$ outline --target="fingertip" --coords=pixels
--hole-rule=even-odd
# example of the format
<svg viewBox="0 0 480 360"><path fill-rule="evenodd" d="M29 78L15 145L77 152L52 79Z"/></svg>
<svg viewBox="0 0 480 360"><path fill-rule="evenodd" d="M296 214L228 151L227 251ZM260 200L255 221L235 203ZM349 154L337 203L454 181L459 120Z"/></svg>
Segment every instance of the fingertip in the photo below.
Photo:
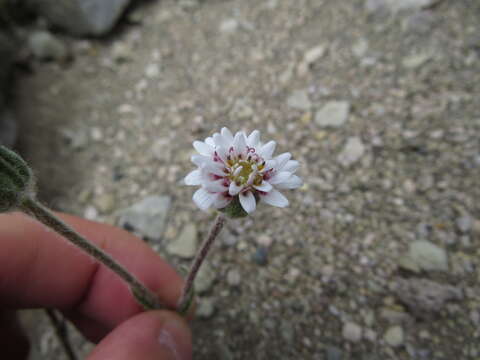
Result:
<svg viewBox="0 0 480 360"><path fill-rule="evenodd" d="M148 360L153 359L160 360L190 360L192 356L191 332L185 320L174 313L169 311L149 311L135 316L124 322L103 339L88 358L88 360L100 360L110 359L121 360L125 359Z"/></svg>

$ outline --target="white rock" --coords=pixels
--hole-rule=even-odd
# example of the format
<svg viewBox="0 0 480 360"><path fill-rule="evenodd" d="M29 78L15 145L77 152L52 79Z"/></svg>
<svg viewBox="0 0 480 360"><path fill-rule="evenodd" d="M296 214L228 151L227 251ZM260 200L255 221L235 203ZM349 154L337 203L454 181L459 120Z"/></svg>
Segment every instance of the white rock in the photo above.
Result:
<svg viewBox="0 0 480 360"><path fill-rule="evenodd" d="M201 267L197 275L195 282L195 291L199 294L205 293L205 292L209 291L214 282L216 278L216 273L208 262L204 262Z"/></svg>
<svg viewBox="0 0 480 360"><path fill-rule="evenodd" d="M292 108L306 111L310 109L312 105L309 99L308 94L306 90L295 90L290 96L287 101L287 105Z"/></svg>
<svg viewBox="0 0 480 360"><path fill-rule="evenodd" d="M231 33L235 32L238 29L239 25L238 21L237 20L233 18L231 18L223 20L219 27L220 32L227 33Z"/></svg>
<svg viewBox="0 0 480 360"><path fill-rule="evenodd" d="M348 118L350 110L350 106L349 102L343 101L331 101L326 104L319 110L317 112L315 116L315 120L316 124L322 127L331 127L336 128L340 127L345 124Z"/></svg>
<svg viewBox="0 0 480 360"><path fill-rule="evenodd" d="M199 302L199 304L196 310L196 315L200 318L207 319L211 317L214 314L215 310L215 303L213 299L209 298L202 298Z"/></svg>
<svg viewBox="0 0 480 360"><path fill-rule="evenodd" d="M368 43L367 39L363 38L360 38L352 47L352 52L355 56L359 58L363 57L366 53L368 49Z"/></svg>
<svg viewBox="0 0 480 360"><path fill-rule="evenodd" d="M342 332L343 337L347 340L353 342L358 342L361 340L362 336L362 328L357 324L352 322L348 322L344 324Z"/></svg>
<svg viewBox="0 0 480 360"><path fill-rule="evenodd" d="M195 224L187 224L182 230L178 237L176 237L173 241L169 243L166 249L170 254L178 256L182 258L189 259L194 257L196 252L197 244L197 229Z"/></svg>
<svg viewBox="0 0 480 360"><path fill-rule="evenodd" d="M343 167L347 167L358 161L364 155L365 151L365 147L359 137L350 137L347 141L342 152L338 155L338 160Z"/></svg>
<svg viewBox="0 0 480 360"><path fill-rule="evenodd" d="M409 251L406 257L409 259L421 269L427 271L448 271L448 262L447 255L445 250L428 241L422 240L420 241L416 241L411 243L409 247Z"/></svg>
<svg viewBox="0 0 480 360"><path fill-rule="evenodd" d="M89 206L85 209L84 214L84 218L88 220L93 220L97 219L98 215L98 210L93 206Z"/></svg>
<svg viewBox="0 0 480 360"><path fill-rule="evenodd" d="M400 326L391 326L387 331L384 336L384 341L385 339L386 343L393 347L397 347L401 346L404 342L404 331L402 327Z"/></svg>
<svg viewBox="0 0 480 360"><path fill-rule="evenodd" d="M163 233L168 212L171 202L170 197L166 196L158 196L150 196L120 212L119 225L125 228L131 228L137 231L142 235L150 239L155 240L160 239Z"/></svg>
<svg viewBox="0 0 480 360"><path fill-rule="evenodd" d="M232 286L238 286L241 282L241 274L239 270L235 269L232 269L228 271L227 276L227 283Z"/></svg>
<svg viewBox="0 0 480 360"><path fill-rule="evenodd" d="M403 59L402 63L405 68L410 69L414 69L420 67L432 58L432 54L429 52L421 52L423 53L418 53L409 55Z"/></svg>
<svg viewBox="0 0 480 360"><path fill-rule="evenodd" d="M148 65L147 66L145 69L145 75L149 78L155 78L159 76L160 72L160 70L158 64L154 63L152 63Z"/></svg>
<svg viewBox="0 0 480 360"><path fill-rule="evenodd" d="M308 50L304 55L304 62L308 65L310 65L314 63L324 56L326 52L326 46L322 44L314 47Z"/></svg>

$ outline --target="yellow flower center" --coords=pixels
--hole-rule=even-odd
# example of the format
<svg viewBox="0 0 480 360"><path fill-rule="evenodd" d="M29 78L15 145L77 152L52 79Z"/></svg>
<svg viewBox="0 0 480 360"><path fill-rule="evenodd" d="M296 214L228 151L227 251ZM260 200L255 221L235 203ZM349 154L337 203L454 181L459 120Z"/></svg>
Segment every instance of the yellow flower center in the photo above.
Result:
<svg viewBox="0 0 480 360"><path fill-rule="evenodd" d="M230 173L229 177L231 181L233 181L238 185L251 185L253 184L259 186L262 182L263 178L260 172L264 167L264 164L258 164L258 160L250 159L237 159L233 160L230 160L226 163L230 166Z"/></svg>

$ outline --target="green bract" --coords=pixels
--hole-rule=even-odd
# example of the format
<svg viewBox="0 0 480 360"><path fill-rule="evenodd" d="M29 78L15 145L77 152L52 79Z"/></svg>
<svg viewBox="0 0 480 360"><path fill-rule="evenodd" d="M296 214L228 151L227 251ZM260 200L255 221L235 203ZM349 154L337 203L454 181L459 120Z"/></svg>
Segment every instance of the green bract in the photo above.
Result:
<svg viewBox="0 0 480 360"><path fill-rule="evenodd" d="M243 208L239 200L239 196L235 196L232 200L225 208L219 209L219 211L223 212L227 217L232 218L242 218L248 216L248 214Z"/></svg>
<svg viewBox="0 0 480 360"><path fill-rule="evenodd" d="M15 210L18 207L25 197L29 195L33 187L33 176L31 171L26 162L16 153L3 146L0 146L0 212L6 212Z"/></svg>

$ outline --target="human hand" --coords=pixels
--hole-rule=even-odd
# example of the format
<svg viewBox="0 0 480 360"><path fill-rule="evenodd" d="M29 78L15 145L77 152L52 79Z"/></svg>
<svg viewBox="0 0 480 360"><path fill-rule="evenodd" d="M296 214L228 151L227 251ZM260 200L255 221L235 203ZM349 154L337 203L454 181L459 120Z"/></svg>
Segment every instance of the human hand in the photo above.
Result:
<svg viewBox="0 0 480 360"><path fill-rule="evenodd" d="M26 216L16 213L0 215L0 350L9 359L25 359L29 348L25 338L16 324L13 312L18 309L39 307L56 308L64 313L88 339L98 344L87 360L125 359L148 360L191 359L191 333L185 321L173 312L163 310L144 312L134 299L125 283L115 274L89 257L56 234ZM179 275L142 241L120 229L92 222L68 215L59 215L62 219L80 233L103 249L127 268L158 296L161 302L173 309L181 293L183 282Z"/></svg>

